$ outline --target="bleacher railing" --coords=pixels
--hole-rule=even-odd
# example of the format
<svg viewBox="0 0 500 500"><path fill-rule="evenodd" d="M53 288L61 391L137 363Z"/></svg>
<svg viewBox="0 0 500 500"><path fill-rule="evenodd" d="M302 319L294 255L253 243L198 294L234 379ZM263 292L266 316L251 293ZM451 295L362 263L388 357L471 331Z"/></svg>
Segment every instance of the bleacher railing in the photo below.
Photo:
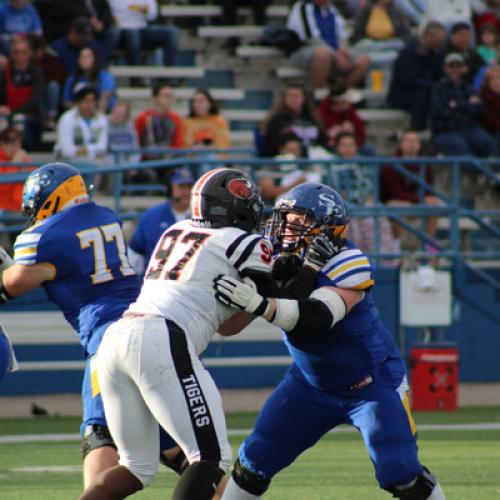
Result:
<svg viewBox="0 0 500 500"><path fill-rule="evenodd" d="M422 157L414 160L389 157L361 157L351 159L347 162L354 169L356 165L369 165L372 178L372 201L370 205L349 205L353 217L373 217L375 230L373 251L367 253L376 260L399 259L406 257L429 257L424 248L426 243L431 244L436 249L434 257L449 260L452 265L463 265L500 291L500 284L474 263L486 260L500 263L500 209L479 210L468 207L463 199L461 187L464 171L471 172L473 176L481 176L494 187L500 187L500 175L497 170L499 161L460 157L437 158L433 157ZM121 163L122 156L137 153L144 154L144 150L126 150L115 152L115 164L101 166L82 162L77 165L83 176L89 179L98 174L111 176L113 180L110 194L115 210L124 218L135 218L140 214L122 207L122 200L125 195L138 189L161 193L164 186L158 185L128 186L122 182L123 174L131 170L157 169L170 170L186 167L191 168L196 175L202 170L223 166L230 166L244 170L253 178L261 170L277 169L283 165L293 165L297 170L312 167L323 170L323 182L333 186L336 172L346 165L346 160L337 158L317 160L298 159L292 160L259 159L249 155L253 153L252 149L242 148L231 150L218 150L202 151L193 149L185 150L160 149L148 150L147 154L176 155L172 158L129 163ZM420 203L409 206L388 206L380 202L379 182L381 169L385 166L390 166L419 186ZM389 253L381 251L381 237L379 220L380 216L387 216L416 236L421 243L422 250L415 252L399 252ZM464 221L491 237L492 243L490 250L468 249L461 248L462 225ZM448 246L432 239L424 231L428 216L438 216L448 221ZM448 168L450 182L445 192L425 181L425 170L431 164L433 169ZM23 181L29 172L0 175L0 184ZM423 201L425 194L432 194L442 201L442 206L427 206ZM21 222L21 217L11 214L0 215L0 222ZM0 228L0 232L16 232L22 229L22 223ZM418 175L408 171L405 165L418 165ZM407 217L416 218L419 224L409 222Z"/></svg>

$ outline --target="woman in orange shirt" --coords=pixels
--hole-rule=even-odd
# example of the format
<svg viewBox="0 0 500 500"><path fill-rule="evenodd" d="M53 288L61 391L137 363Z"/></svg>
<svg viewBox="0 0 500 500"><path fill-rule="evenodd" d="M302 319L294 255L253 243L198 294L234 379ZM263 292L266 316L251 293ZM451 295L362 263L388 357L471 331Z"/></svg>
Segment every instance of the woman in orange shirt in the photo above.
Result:
<svg viewBox="0 0 500 500"><path fill-rule="evenodd" d="M220 114L217 106L214 100L208 91L204 89L197 89L194 94L190 104L190 112L188 117L184 119L184 134L186 147L215 148L230 148L230 141L229 126L226 120Z"/></svg>

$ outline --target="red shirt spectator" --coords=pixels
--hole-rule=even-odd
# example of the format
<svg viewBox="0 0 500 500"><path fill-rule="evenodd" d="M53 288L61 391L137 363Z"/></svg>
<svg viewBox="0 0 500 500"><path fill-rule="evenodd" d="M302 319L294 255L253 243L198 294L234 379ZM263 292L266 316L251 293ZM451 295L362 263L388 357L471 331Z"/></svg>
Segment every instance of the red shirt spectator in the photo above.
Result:
<svg viewBox="0 0 500 500"><path fill-rule="evenodd" d="M135 126L141 147L171 147L182 148L184 144L183 122L181 117L171 109L171 105L173 97L173 89L168 85L164 84L160 84L153 89L153 96L155 104L155 108L149 109L139 114L136 119Z"/></svg>
<svg viewBox="0 0 500 500"><path fill-rule="evenodd" d="M485 129L496 136L496 135L500 134L500 67L496 66L492 66L487 70L483 87L482 86L480 94L484 104L482 120L482 124Z"/></svg>
<svg viewBox="0 0 500 500"><path fill-rule="evenodd" d="M31 162L31 158L21 147L21 135L19 131L13 127L9 127L0 133L0 164L7 162L20 163L24 163ZM0 210L20 212L22 201L23 182L17 182L19 183L0 184ZM10 174L17 173L24 169L24 167L4 165L0 165L0 174Z"/></svg>
<svg viewBox="0 0 500 500"><path fill-rule="evenodd" d="M349 132L354 134L358 146L365 145L366 137L365 125L353 104L359 101L361 96L356 91L349 89L342 85L337 85L330 89L330 94L322 99L318 110L320 119L328 138L328 146L333 148L335 144L337 135L342 132Z"/></svg>

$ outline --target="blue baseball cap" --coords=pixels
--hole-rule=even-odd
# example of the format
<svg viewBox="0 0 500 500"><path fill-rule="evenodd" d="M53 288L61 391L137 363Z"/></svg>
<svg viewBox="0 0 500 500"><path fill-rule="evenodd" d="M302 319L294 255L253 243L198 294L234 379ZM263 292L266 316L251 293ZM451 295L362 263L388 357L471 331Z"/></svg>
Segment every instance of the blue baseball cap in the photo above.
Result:
<svg viewBox="0 0 500 500"><path fill-rule="evenodd" d="M176 171L171 175L170 179L170 183L173 184L179 185L188 184L194 184L194 178L192 174L188 169L184 168Z"/></svg>

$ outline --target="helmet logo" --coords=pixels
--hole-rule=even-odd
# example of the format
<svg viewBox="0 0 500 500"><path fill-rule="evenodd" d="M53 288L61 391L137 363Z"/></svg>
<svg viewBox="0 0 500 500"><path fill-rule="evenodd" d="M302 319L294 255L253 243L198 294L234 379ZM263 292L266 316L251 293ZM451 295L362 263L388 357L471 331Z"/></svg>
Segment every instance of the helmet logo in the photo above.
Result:
<svg viewBox="0 0 500 500"><path fill-rule="evenodd" d="M333 196L325 193L322 193L318 195L319 200L318 202L320 206L325 207L325 211L327 216L331 215L332 213L337 216L341 216L343 211L341 206L337 204Z"/></svg>
<svg viewBox="0 0 500 500"><path fill-rule="evenodd" d="M248 179L233 179L228 182L227 189L235 198L243 200L248 200L252 197L254 193L252 187L252 185Z"/></svg>

